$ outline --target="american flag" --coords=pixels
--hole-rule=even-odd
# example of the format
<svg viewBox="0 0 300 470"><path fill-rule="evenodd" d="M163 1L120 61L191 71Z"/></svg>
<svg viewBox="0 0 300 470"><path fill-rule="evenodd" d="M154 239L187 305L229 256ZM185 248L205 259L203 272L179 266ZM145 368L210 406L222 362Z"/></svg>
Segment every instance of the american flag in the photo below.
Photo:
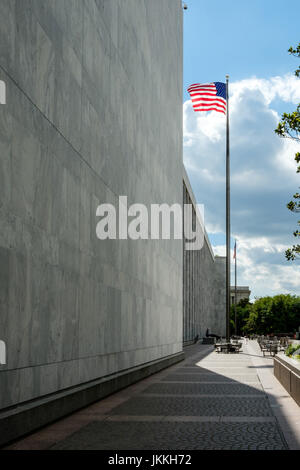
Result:
<svg viewBox="0 0 300 470"><path fill-rule="evenodd" d="M189 87L188 91L191 97L194 110L197 111L209 111L214 110L226 114L226 84L221 82L211 82L213 83L201 84L194 84Z"/></svg>

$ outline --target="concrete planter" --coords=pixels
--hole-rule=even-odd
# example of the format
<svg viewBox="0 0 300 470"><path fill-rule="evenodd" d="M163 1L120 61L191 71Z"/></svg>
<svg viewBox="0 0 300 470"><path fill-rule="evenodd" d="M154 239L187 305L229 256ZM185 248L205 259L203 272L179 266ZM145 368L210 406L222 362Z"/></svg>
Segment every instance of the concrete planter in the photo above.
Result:
<svg viewBox="0 0 300 470"><path fill-rule="evenodd" d="M300 407L300 362L294 359L289 358L283 354L278 354L274 359L274 375L297 403Z"/></svg>

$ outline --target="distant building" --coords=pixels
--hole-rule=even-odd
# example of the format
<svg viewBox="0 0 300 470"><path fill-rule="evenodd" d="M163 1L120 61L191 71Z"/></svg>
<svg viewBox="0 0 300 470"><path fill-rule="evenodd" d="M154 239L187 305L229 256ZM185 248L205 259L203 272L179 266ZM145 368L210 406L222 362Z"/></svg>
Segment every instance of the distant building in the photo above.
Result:
<svg viewBox="0 0 300 470"><path fill-rule="evenodd" d="M242 299L246 299L249 300L250 298L251 290L250 292L249 286L237 286L237 305ZM231 304L232 306L235 302L235 286L231 286L231 290L230 288L231 294Z"/></svg>
<svg viewBox="0 0 300 470"><path fill-rule="evenodd" d="M204 243L202 249L193 251L188 251L184 249L183 264L183 344L186 345L193 342L196 337L204 338L207 328L212 333L222 336L226 335L226 257L215 256L205 229L204 227ZM185 168L183 172L184 200L184 204L192 204L194 208L197 202L190 184ZM192 216L195 220L195 209Z"/></svg>

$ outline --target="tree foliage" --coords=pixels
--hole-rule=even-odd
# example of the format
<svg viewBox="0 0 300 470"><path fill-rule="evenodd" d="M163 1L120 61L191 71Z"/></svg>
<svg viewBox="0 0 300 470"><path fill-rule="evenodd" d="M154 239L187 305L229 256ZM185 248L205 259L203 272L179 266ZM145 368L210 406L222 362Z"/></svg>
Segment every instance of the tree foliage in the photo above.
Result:
<svg viewBox="0 0 300 470"><path fill-rule="evenodd" d="M291 46L288 51L288 52L294 56L299 58L300 56L300 42L295 49ZM295 75L298 77L300 77L300 67L299 65L295 72Z"/></svg>
<svg viewBox="0 0 300 470"><path fill-rule="evenodd" d="M300 102L295 111L291 113L283 113L281 120L274 132L281 137L291 139L300 143ZM290 248L286 250L285 255L288 260L294 260L300 257L300 244L295 244ZM294 213L300 212L300 197L299 193L295 193L292 200L287 204L287 208ZM294 56L300 58L300 42L296 48L290 47L288 52ZM295 160L297 164L297 173L300 173L300 152L296 152L295 156ZM293 232L293 234L296 238L300 238L300 232L298 229ZM299 65L295 72L296 77L300 77L300 67ZM300 226L300 220L296 223Z"/></svg>
<svg viewBox="0 0 300 470"><path fill-rule="evenodd" d="M246 299L242 299L237 305L236 309L237 329L237 334L240 335L244 333L246 324L249 316L250 314L252 304ZM231 330L232 333L235 332L235 309L234 304L231 308L230 316Z"/></svg>
<svg viewBox="0 0 300 470"><path fill-rule="evenodd" d="M280 333L290 333L296 331L300 325L300 297L296 296L280 294L273 297L268 296L256 299L254 303L250 303L246 300L242 300L237 306L237 330L238 334L249 333L261 334ZM234 327L234 306L231 307L231 320Z"/></svg>

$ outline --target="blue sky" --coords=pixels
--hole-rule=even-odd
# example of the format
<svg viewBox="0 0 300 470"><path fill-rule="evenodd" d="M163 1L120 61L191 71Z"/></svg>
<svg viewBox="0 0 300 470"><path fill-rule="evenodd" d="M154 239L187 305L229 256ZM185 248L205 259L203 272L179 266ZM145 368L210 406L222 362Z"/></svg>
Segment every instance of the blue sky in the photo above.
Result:
<svg viewBox="0 0 300 470"><path fill-rule="evenodd" d="M187 0L188 10L184 11L184 81L185 99L189 98L186 89L189 84L199 80L204 81L225 81L225 76L227 72L233 81L251 77L253 75L266 78L291 72L295 67L295 59L286 52L289 46L299 43L299 30L300 4L298 0L290 0L287 4L278 0L238 0L216 1Z"/></svg>
<svg viewBox="0 0 300 470"><path fill-rule="evenodd" d="M286 209L286 204L300 185L300 176L296 174L296 167L293 158L296 148L294 143L277 137L274 130L282 112L294 110L300 99L300 81L293 74L299 63L286 50L300 41L299 23L300 13L300 2L292 0L286 5L276 0L256 0L249 2L237 0L206 2L199 0L186 0L189 9L184 12L184 161L198 202L205 204L205 221L215 253L224 254L225 193L224 166L225 150L225 118L219 113L194 113L186 89L191 84L197 82L224 81L227 72L230 76L230 116L232 183L232 236L238 239L239 284L251 285L252 297L268 294L287 293L300 294L299 264L286 262L284 255L285 249L296 241L291 234L296 227L297 218Z"/></svg>

